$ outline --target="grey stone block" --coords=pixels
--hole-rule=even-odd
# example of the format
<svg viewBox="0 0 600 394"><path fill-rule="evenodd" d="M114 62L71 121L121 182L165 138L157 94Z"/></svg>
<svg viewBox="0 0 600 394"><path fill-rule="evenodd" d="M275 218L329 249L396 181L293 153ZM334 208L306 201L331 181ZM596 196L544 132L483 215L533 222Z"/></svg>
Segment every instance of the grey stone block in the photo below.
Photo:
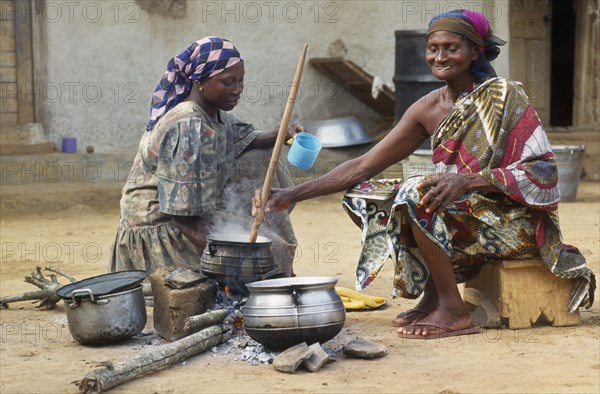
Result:
<svg viewBox="0 0 600 394"><path fill-rule="evenodd" d="M343 346L343 353L348 356L358 358L369 359L381 357L387 355L387 348L383 345L371 342L367 340L363 339L355 339L350 341L350 342Z"/></svg>
<svg viewBox="0 0 600 394"><path fill-rule="evenodd" d="M309 358L310 358L313 352L306 343L300 343L284 351L275 357L272 364L274 368L281 372L293 374L302 363Z"/></svg>
<svg viewBox="0 0 600 394"><path fill-rule="evenodd" d="M495 328L501 326L501 318L498 310L494 304L491 300L485 299L478 305L471 315L471 320L472 324L477 325L484 328Z"/></svg>
<svg viewBox="0 0 600 394"><path fill-rule="evenodd" d="M322 366L329 362L333 360L323 349L319 343L315 343L309 346L309 350L311 351L311 356L304 361L303 365L311 372L315 372L319 370Z"/></svg>

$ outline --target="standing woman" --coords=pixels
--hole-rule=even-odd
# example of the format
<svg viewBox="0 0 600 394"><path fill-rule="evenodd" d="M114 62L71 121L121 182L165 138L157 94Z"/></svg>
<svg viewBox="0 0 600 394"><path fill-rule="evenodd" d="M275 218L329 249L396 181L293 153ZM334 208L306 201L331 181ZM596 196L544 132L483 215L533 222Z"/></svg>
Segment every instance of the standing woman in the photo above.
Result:
<svg viewBox="0 0 600 394"><path fill-rule="evenodd" d="M145 270L150 274L159 267L172 266L198 269L202 252L207 242L207 235L235 227L233 231L249 231L252 220L247 202L254 190L261 185L278 131L260 132L228 113L238 104L243 90L244 63L238 51L229 40L211 36L198 40L169 61L167 70L154 91L150 111L150 118L122 194L120 220L110 260L110 271L133 270ZM273 217L269 225L261 226L261 233L273 241L273 251L276 263L286 276L292 275L292 262L297 244L287 210ZM286 166L280 163L274 181L280 187L287 187L293 184ZM288 138L302 127L297 125L290 128Z"/></svg>
<svg viewBox="0 0 600 394"><path fill-rule="evenodd" d="M497 77L489 61L495 59L503 42L490 34L489 22L481 12L458 10L435 16L429 25L425 58L434 76L447 84L415 102L383 140L362 156L348 161L316 180L283 189L273 189L266 207L267 212L285 209L296 202L350 188L344 199L344 205L352 218L363 230L362 248L357 271L357 288L363 288L371 282L389 257L395 262L394 293L406 298L423 296L415 308L396 316L393 320L400 336L406 338L437 338L478 332L479 328L471 325L469 315L456 284L476 276L484 263L497 259L521 259L540 256L549 270L558 277L573 279L577 284L565 306L571 311L592 305L595 285L594 274L587 268L585 259L576 248L563 244L559 226L557 208L560 198L557 169L551 147L543 128L520 83ZM414 152L426 138L431 138L436 175L410 177L401 183L366 181ZM254 206L260 206L260 193L254 193Z"/></svg>

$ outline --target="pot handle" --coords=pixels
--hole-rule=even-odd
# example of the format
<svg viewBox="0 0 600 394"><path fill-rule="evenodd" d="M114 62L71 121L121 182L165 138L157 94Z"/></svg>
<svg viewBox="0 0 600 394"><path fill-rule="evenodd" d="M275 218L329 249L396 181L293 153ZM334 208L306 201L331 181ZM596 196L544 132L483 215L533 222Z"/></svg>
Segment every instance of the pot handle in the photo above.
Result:
<svg viewBox="0 0 600 394"><path fill-rule="evenodd" d="M92 292L90 288L85 288L83 289L76 289L72 291L72 301L67 305L72 309L73 309L79 306L79 301L75 299L75 295L88 296L91 302L95 304L104 304L108 303L108 299L96 301Z"/></svg>
<svg viewBox="0 0 600 394"><path fill-rule="evenodd" d="M269 279L273 277L278 275L283 274L283 270L278 267L261 275L255 275L256 278L259 278L259 280L264 280Z"/></svg>
<svg viewBox="0 0 600 394"><path fill-rule="evenodd" d="M299 295L296 287L292 286L291 296L295 307L297 308L299 305L300 304L299 299ZM298 323L299 325L299 322Z"/></svg>
<svg viewBox="0 0 600 394"><path fill-rule="evenodd" d="M218 252L217 247L214 243L210 243L210 241L207 245L207 247L208 251L211 256L216 256L214 255Z"/></svg>

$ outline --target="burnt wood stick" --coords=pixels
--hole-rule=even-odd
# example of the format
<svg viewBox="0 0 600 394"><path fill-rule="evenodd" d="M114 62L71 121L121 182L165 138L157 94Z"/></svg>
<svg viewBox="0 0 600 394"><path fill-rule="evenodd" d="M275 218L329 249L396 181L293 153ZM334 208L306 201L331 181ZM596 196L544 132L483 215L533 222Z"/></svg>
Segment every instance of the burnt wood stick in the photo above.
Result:
<svg viewBox="0 0 600 394"><path fill-rule="evenodd" d="M35 291L14 295L4 297L0 298L0 306L7 308L9 303L16 302L32 300L39 300L49 298L55 296L55 290L38 290L40 291Z"/></svg>
<svg viewBox="0 0 600 394"><path fill-rule="evenodd" d="M229 312L223 308L219 310L214 310L208 311L202 314L188 317L185 322L184 327L185 332L191 332L220 323L226 318Z"/></svg>
<svg viewBox="0 0 600 394"><path fill-rule="evenodd" d="M45 267L45 270L58 274L66 278L72 283L77 281L77 279L66 273L55 267L50 266L46 266L48 267Z"/></svg>
<svg viewBox="0 0 600 394"><path fill-rule="evenodd" d="M87 374L82 380L74 382L82 393L100 393L118 385L132 380L140 376L181 362L188 358L207 350L228 340L231 336L230 329L223 326L215 325L204 329L196 333L165 345L161 345L142 355L115 363L109 362Z"/></svg>
<svg viewBox="0 0 600 394"><path fill-rule="evenodd" d="M57 281L56 275L50 275L50 279L46 278L43 274L40 267L38 265L35 270L30 275L25 277L24 281L37 287L43 290L24 293L0 298L0 307L8 307L8 303L15 302L33 300L40 300L40 303L35 307L40 308L52 309L62 299L56 295L56 291L62 287L63 285ZM76 279L64 273L53 267L46 267L46 270L57 273L67 278L72 281Z"/></svg>
<svg viewBox="0 0 600 394"><path fill-rule="evenodd" d="M24 281L42 289L48 289L60 284L57 281L55 275L53 279L48 279L42 274L41 267L37 266L35 270L30 274L32 275L24 277Z"/></svg>

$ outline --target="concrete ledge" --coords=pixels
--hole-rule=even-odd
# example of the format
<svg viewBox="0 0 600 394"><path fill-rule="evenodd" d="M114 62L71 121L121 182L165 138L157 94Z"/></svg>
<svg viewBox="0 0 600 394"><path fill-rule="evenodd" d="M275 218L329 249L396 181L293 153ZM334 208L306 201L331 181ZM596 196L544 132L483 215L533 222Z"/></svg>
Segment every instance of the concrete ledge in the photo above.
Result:
<svg viewBox="0 0 600 394"><path fill-rule="evenodd" d="M12 155L0 156L0 184L75 182L93 183L104 182L124 183L128 175L136 152L115 154L97 153L90 154L84 153L68 154L56 152L47 154L21 155ZM572 132L554 132L548 133L549 139L553 145L585 145L583 179L595 181L600 180L600 133L592 131L576 131ZM296 183L317 178L343 162L361 155L368 151L375 144L368 144L343 148L326 148L322 149L313 168L307 171L301 170L290 165L288 167L293 178ZM380 174L380 178L401 176L401 166L398 164ZM285 157L288 151L287 147L280 152Z"/></svg>
<svg viewBox="0 0 600 394"><path fill-rule="evenodd" d="M89 154L81 153L70 154L60 153L52 153L48 154L28 155L9 155L0 157L0 184L50 183L69 182L88 183L109 182L124 183L130 171L134 155Z"/></svg>

